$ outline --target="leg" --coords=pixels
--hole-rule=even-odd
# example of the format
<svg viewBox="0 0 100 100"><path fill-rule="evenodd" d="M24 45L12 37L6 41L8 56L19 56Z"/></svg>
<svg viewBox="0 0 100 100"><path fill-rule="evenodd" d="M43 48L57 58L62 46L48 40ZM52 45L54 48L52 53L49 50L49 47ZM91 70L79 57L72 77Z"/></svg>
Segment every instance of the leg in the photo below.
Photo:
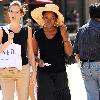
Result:
<svg viewBox="0 0 100 100"><path fill-rule="evenodd" d="M55 94L54 92L55 96L55 100L71 100L71 98L70 91L68 85L67 73L65 72L59 72L61 73L57 73L57 77L55 81Z"/></svg>
<svg viewBox="0 0 100 100"><path fill-rule="evenodd" d="M100 73L98 76L98 80L99 90L99 100L100 100Z"/></svg>
<svg viewBox="0 0 100 100"><path fill-rule="evenodd" d="M86 80L84 81L87 93L88 100L99 100L99 90L98 86L97 81L93 79L88 79L90 80Z"/></svg>
<svg viewBox="0 0 100 100"><path fill-rule="evenodd" d="M2 91L3 96L3 100L14 100L14 96L15 86L15 78L14 77L16 73L15 70L15 68L7 68L3 69L0 69L0 79Z"/></svg>
<svg viewBox="0 0 100 100"><path fill-rule="evenodd" d="M28 95L29 83L30 73L29 69L29 65L27 64L28 65L24 65L22 71L20 71L17 73L18 77L17 75L16 85L18 97L18 100L28 100Z"/></svg>
<svg viewBox="0 0 100 100"><path fill-rule="evenodd" d="M99 100L100 100L100 62L98 62L98 66L95 71L96 71L98 79L99 91Z"/></svg>
<svg viewBox="0 0 100 100"><path fill-rule="evenodd" d="M54 89L54 85L52 79L48 76L50 75L44 72L37 72L37 82L38 86L37 91L37 100L55 100L53 95Z"/></svg>
<svg viewBox="0 0 100 100"><path fill-rule="evenodd" d="M96 76L94 78L93 76L95 75L94 72L91 71L91 68L87 68L88 65L84 66L82 66L81 71L82 71L82 75L84 80L85 88L86 86L87 96L87 100L99 100L99 89Z"/></svg>
<svg viewBox="0 0 100 100"><path fill-rule="evenodd" d="M3 100L14 100L14 95L15 85L15 81L12 79L8 79L10 78L6 79L8 78L4 79L1 79L1 85L3 97Z"/></svg>

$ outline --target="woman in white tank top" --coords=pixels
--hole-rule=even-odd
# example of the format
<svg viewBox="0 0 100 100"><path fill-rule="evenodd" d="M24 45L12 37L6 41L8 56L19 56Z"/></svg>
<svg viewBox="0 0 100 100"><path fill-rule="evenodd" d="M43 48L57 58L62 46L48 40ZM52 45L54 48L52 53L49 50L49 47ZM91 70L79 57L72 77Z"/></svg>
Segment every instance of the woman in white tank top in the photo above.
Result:
<svg viewBox="0 0 100 100"><path fill-rule="evenodd" d="M24 16L25 12L20 2L18 1L14 1L10 4L9 8L9 12L10 24L3 27L8 27L8 34L7 32L4 28L0 29L0 64L0 77L2 92L3 96L3 100L14 100L14 95L15 89L17 90L18 100L27 100L28 98L28 91L30 75L28 60L27 60L29 57L29 60L32 66L32 67L34 71L35 66L35 62L32 45L32 29L30 27L26 28L23 28L21 24L20 26L20 18ZM28 57L26 55L26 51L28 51ZM35 77L32 77L32 80L35 80ZM16 85L16 89L15 87Z"/></svg>

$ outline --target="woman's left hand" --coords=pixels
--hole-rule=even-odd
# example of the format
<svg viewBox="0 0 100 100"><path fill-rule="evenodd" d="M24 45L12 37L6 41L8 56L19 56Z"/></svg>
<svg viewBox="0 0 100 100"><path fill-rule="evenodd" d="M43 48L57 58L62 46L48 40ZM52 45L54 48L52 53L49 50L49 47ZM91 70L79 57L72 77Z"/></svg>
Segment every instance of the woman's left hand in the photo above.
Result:
<svg viewBox="0 0 100 100"><path fill-rule="evenodd" d="M69 36L68 35L67 28L65 24L64 23L63 21L62 24L60 27L61 35L62 35L63 41L67 41Z"/></svg>

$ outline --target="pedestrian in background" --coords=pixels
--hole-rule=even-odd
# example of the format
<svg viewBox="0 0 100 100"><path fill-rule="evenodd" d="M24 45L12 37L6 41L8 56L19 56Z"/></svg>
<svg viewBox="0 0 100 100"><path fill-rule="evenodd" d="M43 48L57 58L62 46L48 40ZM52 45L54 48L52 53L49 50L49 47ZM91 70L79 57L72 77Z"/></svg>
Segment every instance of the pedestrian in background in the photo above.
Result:
<svg viewBox="0 0 100 100"><path fill-rule="evenodd" d="M9 9L9 11L10 23L7 25L3 27L1 27L0 32L0 77L1 85L3 96L3 100L14 100L15 85L16 87L18 98L18 100L27 100L28 98L29 81L30 77L30 71L28 61L28 57L34 71L35 64L35 61L33 52L32 41L32 29L29 27L23 27L20 23L20 19L23 15L24 17L25 12L23 7L19 1L14 1L10 4ZM32 75L32 79L34 80L35 79ZM26 55L27 53L28 55L28 56ZM16 81L16 86L15 84Z"/></svg>
<svg viewBox="0 0 100 100"><path fill-rule="evenodd" d="M39 29L35 32L35 33L33 37L33 45L35 56L38 56L38 50L40 50L40 59L38 58L36 58L39 64L37 67L37 86L38 84L37 93L37 100L69 100L71 99L68 85L68 81L66 72L65 59L65 54L69 55L70 56L72 55L73 49L70 41L69 38L66 25L64 23L64 19L63 15L59 12L59 8L57 5L53 4L46 4L45 7L41 7L34 9L31 13L32 18L41 26L44 27Z"/></svg>
<svg viewBox="0 0 100 100"><path fill-rule="evenodd" d="M27 26L29 26L33 28L33 24L32 19L29 18L25 20L24 24Z"/></svg>
<svg viewBox="0 0 100 100"><path fill-rule="evenodd" d="M99 96L100 80L100 3L98 3L90 5L89 9L90 19L88 23L84 25L80 28L79 29L77 33L76 40L75 38L74 51L75 53L77 58L79 58L79 60L80 60L82 64L81 65L81 69L85 85L87 93L87 98L88 96L87 100L99 100Z"/></svg>

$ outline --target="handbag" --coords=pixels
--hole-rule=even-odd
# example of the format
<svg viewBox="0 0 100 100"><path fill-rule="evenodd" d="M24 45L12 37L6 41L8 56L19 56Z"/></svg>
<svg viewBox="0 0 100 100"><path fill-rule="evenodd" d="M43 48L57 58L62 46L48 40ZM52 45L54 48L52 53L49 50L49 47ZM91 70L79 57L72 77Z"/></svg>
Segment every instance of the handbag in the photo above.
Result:
<svg viewBox="0 0 100 100"><path fill-rule="evenodd" d="M84 82L81 72L81 68L80 70L81 64L79 63L73 63L75 64L67 65L66 70L68 77L69 86L71 95L71 100L87 100L87 94Z"/></svg>

